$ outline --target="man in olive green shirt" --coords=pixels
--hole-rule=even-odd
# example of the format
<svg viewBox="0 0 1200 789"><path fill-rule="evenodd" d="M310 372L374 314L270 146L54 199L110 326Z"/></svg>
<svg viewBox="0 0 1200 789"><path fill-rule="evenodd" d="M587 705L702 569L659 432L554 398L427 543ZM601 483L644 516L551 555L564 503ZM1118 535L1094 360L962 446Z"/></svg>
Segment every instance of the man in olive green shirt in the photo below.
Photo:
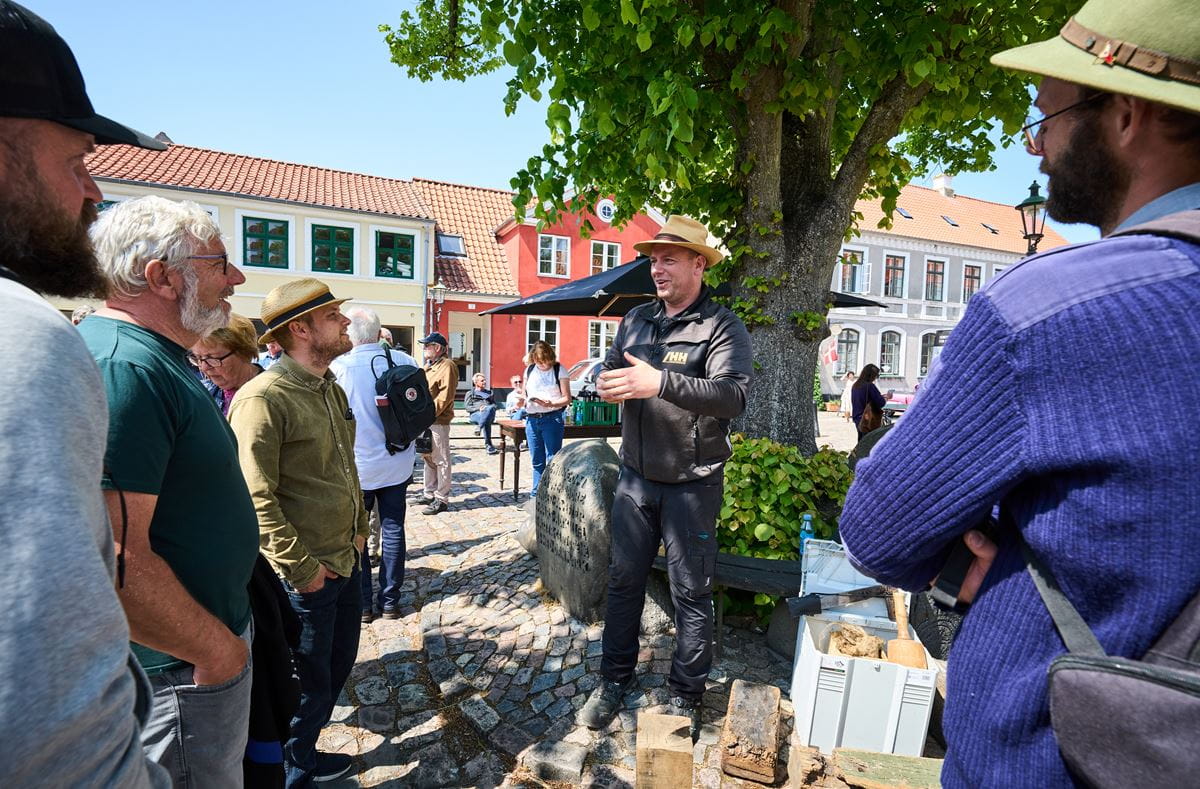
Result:
<svg viewBox="0 0 1200 789"><path fill-rule="evenodd" d="M301 684L301 701L283 752L288 787L335 778L350 769L350 759L345 755L318 753L315 746L321 728L327 724L357 655L361 619L358 559L369 530L354 458L355 421L345 394L328 370L331 361L352 347L345 328L350 324L338 309L338 301L320 281L308 278L280 285L265 297L261 316L267 328L262 340L277 340L285 351L276 363L241 388L230 405L229 420L238 439L240 461L257 513L262 550L286 584L291 605L303 624L299 649L294 652Z"/></svg>

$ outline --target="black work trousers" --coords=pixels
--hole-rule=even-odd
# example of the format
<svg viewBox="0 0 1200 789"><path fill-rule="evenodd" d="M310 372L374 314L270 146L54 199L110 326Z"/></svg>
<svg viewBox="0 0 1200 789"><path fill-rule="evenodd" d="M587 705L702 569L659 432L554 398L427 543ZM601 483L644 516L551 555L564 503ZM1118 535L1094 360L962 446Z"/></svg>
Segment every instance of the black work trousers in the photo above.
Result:
<svg viewBox="0 0 1200 789"><path fill-rule="evenodd" d="M712 661L713 608L712 587L717 549L716 520L722 502L723 472L692 482L670 484L648 481L627 466L622 467L612 512L611 549L601 672L606 679L622 682L635 673L639 648L639 635L647 578L661 541L665 546L671 593L675 608L676 642L668 683L673 694L691 699L702 696Z"/></svg>

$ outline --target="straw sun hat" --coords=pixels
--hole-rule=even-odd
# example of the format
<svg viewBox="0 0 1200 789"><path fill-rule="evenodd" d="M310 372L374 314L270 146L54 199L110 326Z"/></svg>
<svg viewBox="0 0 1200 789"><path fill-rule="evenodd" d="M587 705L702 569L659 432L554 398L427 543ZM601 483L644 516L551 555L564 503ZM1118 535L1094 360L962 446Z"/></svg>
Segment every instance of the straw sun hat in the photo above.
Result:
<svg viewBox="0 0 1200 789"><path fill-rule="evenodd" d="M694 219L678 215L671 215L662 229L653 239L635 244L635 250L647 254L656 246L672 245L681 247L703 254L707 261L706 268L719 262L723 257L722 253L707 244L708 232L706 228Z"/></svg>
<svg viewBox="0 0 1200 789"><path fill-rule="evenodd" d="M276 340L274 333L292 321L321 307L332 304L339 305L350 299L335 299L325 284L314 278L304 278L284 283L271 290L262 301L261 318L267 329L259 339L260 344Z"/></svg>

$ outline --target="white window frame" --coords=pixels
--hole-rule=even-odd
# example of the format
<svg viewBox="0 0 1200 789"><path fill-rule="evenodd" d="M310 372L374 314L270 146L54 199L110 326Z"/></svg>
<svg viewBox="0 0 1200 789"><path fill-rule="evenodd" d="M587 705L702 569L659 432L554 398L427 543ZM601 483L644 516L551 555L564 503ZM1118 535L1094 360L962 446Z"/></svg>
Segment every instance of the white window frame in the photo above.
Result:
<svg viewBox="0 0 1200 789"><path fill-rule="evenodd" d="M296 253L296 229L297 223L295 215L287 215L249 209L235 208L234 213L234 241L236 250L237 266L245 271L252 271L258 273L295 273L302 270L299 267L299 259ZM288 266L284 268L277 268L265 266L247 266L244 257L244 237L243 227L245 218L259 218L275 221L286 222L288 226Z"/></svg>
<svg viewBox="0 0 1200 789"><path fill-rule="evenodd" d="M605 198L598 201L595 211L595 215L599 219L607 224L611 224L616 212L616 206L613 200ZM611 214L607 219L604 215L604 210L607 208Z"/></svg>
<svg viewBox="0 0 1200 789"><path fill-rule="evenodd" d="M925 255L924 260L924 275L921 282L921 301L942 304L947 303L950 263L949 258L945 257ZM942 274L941 297L940 299L929 298L927 294L927 279L929 271L929 264L932 262L942 263Z"/></svg>
<svg viewBox="0 0 1200 789"><path fill-rule="evenodd" d="M527 318L525 334L526 336L526 348L531 347L536 340L545 340L547 326L552 323L554 327L555 342L551 344L553 345L557 357L559 349L559 340L561 337L561 329L557 318L536 317L532 316ZM535 337L531 335L533 321L541 321L541 326L538 335Z"/></svg>
<svg viewBox="0 0 1200 789"><path fill-rule="evenodd" d="M858 294L869 294L871 285L871 266L868 252L870 248L862 246L843 245L838 254L838 261L835 270L835 285L833 289L837 291L841 291L843 261L841 256L847 252L859 253L862 257L862 262L863 282L861 288L847 292Z"/></svg>
<svg viewBox="0 0 1200 789"><path fill-rule="evenodd" d="M570 279L571 263L571 241L570 237L548 234L539 234L537 252L537 274L541 277L546 277L566 279ZM565 244L565 266L566 270L564 274L553 273L554 263L553 255L559 241ZM552 239L551 256L551 273L542 272L542 263L541 252L543 239Z"/></svg>
<svg viewBox="0 0 1200 789"><path fill-rule="evenodd" d="M368 258L364 263L364 268L361 275L379 282L387 282L401 284L425 285L427 282L424 253L427 248L426 237L422 228L399 226L389 226L370 224L368 229L371 245ZM377 232L406 234L414 236L414 254L413 265L414 275L412 279L397 277L380 276L376 274L376 267L377 249L375 248Z"/></svg>
<svg viewBox="0 0 1200 789"><path fill-rule="evenodd" d="M985 282L985 277L987 269L986 264L979 261L967 260L963 260L960 270L960 302L965 305L969 300L965 293L965 269L969 266L977 267L979 270L979 284L976 293L981 290Z"/></svg>
<svg viewBox="0 0 1200 789"><path fill-rule="evenodd" d="M908 253L885 249L883 252L880 286L880 294L882 298L887 298L908 299L912 282L911 275L911 255ZM904 262L903 284L901 296L889 296L885 293L887 269L887 256L903 258Z"/></svg>
<svg viewBox="0 0 1200 789"><path fill-rule="evenodd" d="M881 378L905 378L905 360L907 340L907 333L903 328L893 325L881 326L876 335L875 349ZM899 335L898 364L900 369L892 372L884 372L882 362L882 340L883 334L888 332L895 332Z"/></svg>
<svg viewBox="0 0 1200 789"><path fill-rule="evenodd" d="M305 217L305 226L306 250L305 261L306 271L319 277L330 276L339 278L358 277L361 272L361 245L362 229L359 223L320 218ZM313 270L312 235L316 225L347 228L353 231L353 246L352 256L353 268L352 273L317 271Z"/></svg>
<svg viewBox="0 0 1200 789"><path fill-rule="evenodd" d="M619 325L619 321L604 320L589 320L588 325L588 358L602 358L606 355L608 348L612 345L617 329ZM593 331L597 326L600 330L600 334L601 344L605 339L609 340L607 346L600 349L599 353L593 353L591 340Z"/></svg>
<svg viewBox="0 0 1200 789"><path fill-rule="evenodd" d="M928 369L923 374L921 371L921 352L925 337L929 336L934 338L934 351L931 356L930 361L930 367L932 367L933 361L937 358L936 347L936 339L938 330L925 330L920 333L918 337L917 350L917 373L918 379L922 379L928 376Z"/></svg>
<svg viewBox="0 0 1200 789"><path fill-rule="evenodd" d="M594 274L606 271L621 265L621 244L617 242L598 240L591 240L591 253L589 257L589 273ZM597 245L601 245L604 251L603 258L607 259L607 252L615 247L614 264L606 268L602 268L600 272L594 271L594 260Z"/></svg>
<svg viewBox="0 0 1200 789"><path fill-rule="evenodd" d="M864 352L865 340L867 333L863 327L855 324L847 324L843 323L841 331L853 331L858 333L858 340L856 354L853 365L848 367L843 364L840 349L838 350L839 358L837 365L842 365L843 369L841 373L836 373L837 368L835 364L835 375L839 375L844 376L845 372L853 372L857 375L863 365L862 361ZM835 348L838 348L838 341L840 334L834 337Z"/></svg>
<svg viewBox="0 0 1200 789"><path fill-rule="evenodd" d="M989 282L997 277L1012 264L993 264L991 276L985 281Z"/></svg>

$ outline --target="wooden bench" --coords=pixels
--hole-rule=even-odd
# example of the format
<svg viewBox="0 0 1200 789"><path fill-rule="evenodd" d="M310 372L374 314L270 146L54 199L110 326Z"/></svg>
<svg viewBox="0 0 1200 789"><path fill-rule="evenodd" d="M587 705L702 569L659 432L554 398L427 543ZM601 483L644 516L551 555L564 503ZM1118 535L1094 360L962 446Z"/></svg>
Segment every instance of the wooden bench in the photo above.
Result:
<svg viewBox="0 0 1200 789"><path fill-rule="evenodd" d="M715 647L717 656L721 655L723 639L723 618L724 588L729 587L779 597L789 597L799 593L802 577L800 560L781 560L742 556L723 552L718 552L713 581L716 592L716 640ZM654 567L665 572L667 568L667 559L663 554L654 559Z"/></svg>

